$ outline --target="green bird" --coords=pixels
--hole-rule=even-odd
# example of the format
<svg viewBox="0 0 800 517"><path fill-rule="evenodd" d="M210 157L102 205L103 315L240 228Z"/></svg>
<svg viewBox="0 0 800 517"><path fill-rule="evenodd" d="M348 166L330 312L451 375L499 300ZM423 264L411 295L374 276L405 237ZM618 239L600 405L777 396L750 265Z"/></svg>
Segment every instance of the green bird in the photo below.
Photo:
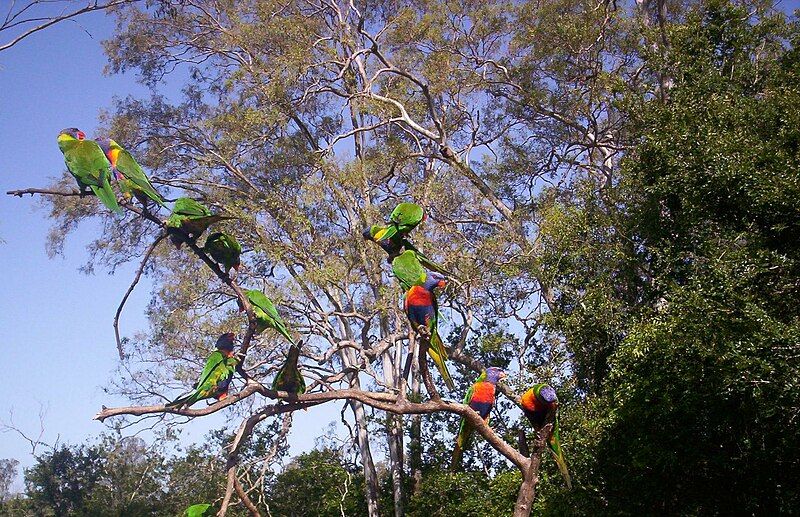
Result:
<svg viewBox="0 0 800 517"><path fill-rule="evenodd" d="M232 268L238 272L240 265L240 255L242 251L240 243L232 236L227 233L217 232L210 235L206 240L204 247L204 251L209 254L216 263L222 264L223 268L226 273Z"/></svg>
<svg viewBox="0 0 800 517"><path fill-rule="evenodd" d="M272 384L272 389L276 391L284 391L289 393L300 394L305 393L306 389L305 382L298 367L298 363L300 351L300 346L291 345L286 360L278 372Z"/></svg>
<svg viewBox="0 0 800 517"><path fill-rule="evenodd" d="M182 197L176 200L171 214L166 223L172 242L179 249L184 240L184 235L174 230L181 230L192 244L210 225L222 220L233 219L230 217L214 214L206 207L200 203L190 198Z"/></svg>
<svg viewBox="0 0 800 517"><path fill-rule="evenodd" d="M275 329L289 341L291 345L297 346L288 331L284 322L278 313L272 301L260 291L256 290L246 290L245 294L252 306L257 322L256 333L259 334L268 328ZM240 311L244 311L244 307L240 304Z"/></svg>
<svg viewBox="0 0 800 517"><path fill-rule="evenodd" d="M467 405L481 416L488 425L490 414L495 402L496 394L496 384L506 376L504 370L498 367L489 367L481 373L464 397L463 404ZM466 419L462 417L452 457L451 470L457 470L460 466L463 453L470 445L473 428Z"/></svg>
<svg viewBox="0 0 800 517"><path fill-rule="evenodd" d="M148 198L161 206L165 206L164 201L152 185L142 168L129 152L112 139L104 138L96 140L110 162L114 176L124 196L129 199L133 194L145 207L148 203Z"/></svg>
<svg viewBox="0 0 800 517"><path fill-rule="evenodd" d="M422 207L414 203L405 202L398 205L391 214L389 220L388 225L376 232L373 238L378 242L393 238L397 233L404 237L427 218Z"/></svg>
<svg viewBox="0 0 800 517"><path fill-rule="evenodd" d="M404 251L410 250L415 252L419 261L427 268L445 275L454 276L449 271L426 256L409 241L406 237L410 231L426 218L423 210L420 206L413 203L402 203L395 208L390 217L388 226L374 225L363 232L363 238L376 243L389 254L387 259L390 263Z"/></svg>
<svg viewBox="0 0 800 517"><path fill-rule="evenodd" d="M202 504L197 504L193 505L186 509L183 517L210 517L215 514L211 504L206 503Z"/></svg>
<svg viewBox="0 0 800 517"><path fill-rule="evenodd" d="M404 308L410 323L414 329L424 335L424 341L427 345L427 353L434 362L449 390L453 390L455 386L447 368L446 362L448 355L447 350L438 332L438 305L434 289L446 286L446 278L438 272L425 272L413 251L407 250L393 261L393 272L406 291L405 297ZM411 363L407 361L403 374L407 379Z"/></svg>
<svg viewBox="0 0 800 517"><path fill-rule="evenodd" d="M198 401L209 398L215 398L220 401L227 397L229 386L235 371L241 371L239 361L233 352L235 337L233 333L226 333L219 337L216 344L217 349L207 358L205 366L193 391L188 394L179 397L166 405L166 407L189 407Z"/></svg>
<svg viewBox="0 0 800 517"><path fill-rule="evenodd" d="M520 400L524 414L538 433L548 422L552 421L553 425L551 433L547 439L548 447L551 451L558 467L567 485L571 490L571 477L568 470L560 440L558 414L558 400L554 389L546 384L541 383L535 385L524 393Z"/></svg>
<svg viewBox="0 0 800 517"><path fill-rule="evenodd" d="M64 156L67 168L77 181L81 196L85 195L86 189L90 188L106 207L115 213L120 213L121 209L117 201L116 196L110 184L110 170L111 164L96 141L86 140L85 133L76 128L67 128L60 132L57 139L59 147Z"/></svg>

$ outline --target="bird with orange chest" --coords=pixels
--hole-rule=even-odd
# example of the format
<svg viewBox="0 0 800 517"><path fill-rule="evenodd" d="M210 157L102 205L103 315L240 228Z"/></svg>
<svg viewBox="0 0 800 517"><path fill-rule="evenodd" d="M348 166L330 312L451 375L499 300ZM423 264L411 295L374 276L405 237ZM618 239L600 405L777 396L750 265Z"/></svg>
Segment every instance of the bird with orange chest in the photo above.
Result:
<svg viewBox="0 0 800 517"><path fill-rule="evenodd" d="M418 332L422 331L428 343L427 352L434 362L449 390L453 390L455 386L447 367L446 362L448 357L447 350L438 332L438 305L434 289L446 287L447 279L442 275L435 272L423 273L425 277L424 281L416 285L411 286L406 293L404 303L404 308L410 323Z"/></svg>
<svg viewBox="0 0 800 517"><path fill-rule="evenodd" d="M496 385L499 381L506 377L504 370L498 367L488 367L479 377L466 394L463 402L479 414L488 425L491 411L495 403ZM452 457L451 470L457 470L460 466L464 450L469 446L473 428L466 419L462 417L456 442Z"/></svg>
<svg viewBox="0 0 800 517"><path fill-rule="evenodd" d="M550 434L547 438L547 444L568 487L571 488L571 478L564 457L563 451L560 442L558 416L557 411L559 403L554 389L549 385L541 383L535 385L524 393L520 400L524 413L537 433L550 421L553 425Z"/></svg>

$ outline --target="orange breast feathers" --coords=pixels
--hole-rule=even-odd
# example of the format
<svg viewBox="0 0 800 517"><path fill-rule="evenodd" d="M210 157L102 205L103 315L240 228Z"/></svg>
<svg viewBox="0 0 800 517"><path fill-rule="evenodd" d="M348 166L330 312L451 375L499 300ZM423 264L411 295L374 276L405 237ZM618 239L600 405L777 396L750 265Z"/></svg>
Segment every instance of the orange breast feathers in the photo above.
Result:
<svg viewBox="0 0 800 517"><path fill-rule="evenodd" d="M521 396L520 400L522 407L530 411L541 411L548 410L549 406L545 403L536 398L535 394L533 389L529 389Z"/></svg>
<svg viewBox="0 0 800 517"><path fill-rule="evenodd" d="M422 286L412 286L407 293L405 303L406 307L411 306L429 306L433 305L433 300L432 293L428 291Z"/></svg>
<svg viewBox="0 0 800 517"><path fill-rule="evenodd" d="M537 403L536 398L532 389L525 392L521 397L520 401L522 406L526 409L533 411L537 410Z"/></svg>
<svg viewBox="0 0 800 517"><path fill-rule="evenodd" d="M120 149L110 149L108 153L108 157L110 162L111 162L112 166L116 167L116 164L118 156L120 152Z"/></svg>
<svg viewBox="0 0 800 517"><path fill-rule="evenodd" d="M495 385L489 382L480 382L473 385L474 391L470 402L487 403L493 404L495 399Z"/></svg>

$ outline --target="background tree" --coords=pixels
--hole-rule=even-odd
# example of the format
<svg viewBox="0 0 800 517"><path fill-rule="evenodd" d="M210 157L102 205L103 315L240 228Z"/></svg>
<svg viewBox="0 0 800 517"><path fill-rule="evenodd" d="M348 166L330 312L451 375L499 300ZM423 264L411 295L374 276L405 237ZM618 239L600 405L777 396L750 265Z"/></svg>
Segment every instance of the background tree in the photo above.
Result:
<svg viewBox="0 0 800 517"><path fill-rule="evenodd" d="M4 459L0 460L0 502L2 502L9 498L12 494L11 489L17 474L17 467L19 463L17 460L12 458L13 459Z"/></svg>

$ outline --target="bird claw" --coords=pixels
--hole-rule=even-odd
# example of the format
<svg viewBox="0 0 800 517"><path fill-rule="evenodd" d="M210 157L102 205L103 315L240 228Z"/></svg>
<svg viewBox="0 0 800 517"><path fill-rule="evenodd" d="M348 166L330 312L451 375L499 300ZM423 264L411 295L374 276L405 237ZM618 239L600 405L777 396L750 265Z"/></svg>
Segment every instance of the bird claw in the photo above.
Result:
<svg viewBox="0 0 800 517"><path fill-rule="evenodd" d="M428 328L421 325L417 327L417 331L420 336L425 340L429 340L431 336L430 332Z"/></svg>

